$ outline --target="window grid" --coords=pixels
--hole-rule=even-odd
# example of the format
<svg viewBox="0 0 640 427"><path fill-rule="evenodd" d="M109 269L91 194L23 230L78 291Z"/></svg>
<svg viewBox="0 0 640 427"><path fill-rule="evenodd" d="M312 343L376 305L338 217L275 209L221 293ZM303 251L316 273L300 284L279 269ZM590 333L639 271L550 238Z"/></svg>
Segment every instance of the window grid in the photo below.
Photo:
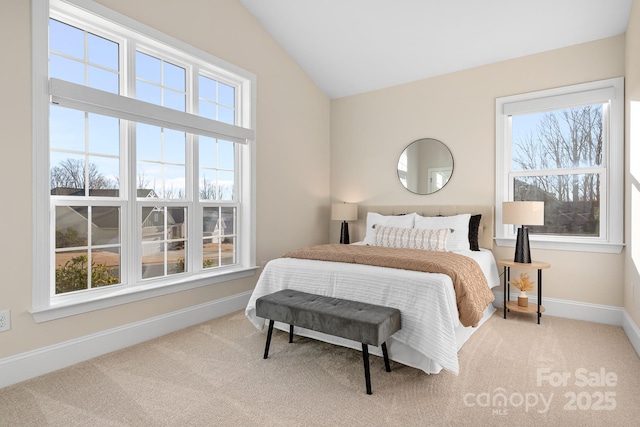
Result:
<svg viewBox="0 0 640 427"><path fill-rule="evenodd" d="M76 0L49 0L33 2L31 12L31 39L33 58L32 74L33 136L33 237L32 306L30 311L37 323L43 322L142 300L152 295L158 296L249 277L255 273L255 192L255 75L186 43L92 1ZM237 185L234 202L219 201L215 204L237 206L236 264L227 268L203 270L198 275L202 253L201 244L191 244L189 264L191 273L168 279L159 279L143 283L135 280L135 275L124 273L124 262L140 260L139 239L133 231L136 227L139 209L145 203L157 204L158 200L142 199L136 201L135 160L129 150L136 150L132 126L120 126L120 153L123 159L120 175L120 193L118 197L85 197L52 196L50 190L49 111L53 104L86 112L111 116L116 111L120 120L165 126L187 132L189 158L198 163L198 134L233 141L236 145L238 168L235 172ZM136 45L145 51L167 53L166 60L188 60L197 74L211 75L235 88L235 97L243 103L236 103L236 126L197 116L197 96L193 112L174 112L166 116L167 109L130 98L114 96L101 98L102 91L84 86L84 70L78 84L48 74L50 18L65 20L68 24L110 39L127 48L118 50L118 66L133 64ZM120 228L122 285L104 286L87 291L66 293L54 296L55 276L55 231L54 216L55 205L118 206L123 212ZM118 89L112 91L128 96L135 93L135 81L123 74L115 79ZM195 233L190 236L197 242L202 229L202 218L199 212L200 205L194 204L198 208L189 210L189 223ZM197 172L193 171L188 187L192 196L198 192ZM181 201L163 200L162 204L169 206ZM197 78L191 86L197 90Z"/></svg>
<svg viewBox="0 0 640 427"><path fill-rule="evenodd" d="M188 172L187 167L187 135L183 132L179 132L168 129L137 123L136 128L136 155L137 163L136 176L138 197L148 197L147 190L152 190L155 197L162 199L175 199L188 200L186 180ZM177 179L185 182L176 188L167 183L172 169Z"/></svg>
<svg viewBox="0 0 640 427"><path fill-rule="evenodd" d="M199 74L198 83L198 91L199 101L198 110L200 115L226 123L235 124L237 119L236 114L236 91L234 87L208 75Z"/></svg>
<svg viewBox="0 0 640 427"><path fill-rule="evenodd" d="M156 54L146 53L139 49L135 53L136 74L135 78L136 86L136 98L159 105L185 112L190 111L188 97L187 89L190 78L187 65L177 63L178 61L171 60L163 58L161 54ZM158 69L158 75L156 79L149 75L149 70L146 77L138 72L144 67L137 65L146 62L153 62ZM175 69L174 74L182 74L181 78L173 75L173 79L169 77L168 69ZM151 89L156 89L158 99L154 99L148 92ZM176 84L171 85L168 80L176 80ZM147 88L147 91L143 91L142 88ZM171 98L175 99L171 103Z"/></svg>
<svg viewBox="0 0 640 427"><path fill-rule="evenodd" d="M236 245L237 237L237 206L229 205L220 206L212 205L203 206L203 218L202 249L203 253L202 264L202 269L210 269L220 266L236 264L237 253L234 249Z"/></svg>
<svg viewBox="0 0 640 427"><path fill-rule="evenodd" d="M509 173L509 200L520 201L545 201L545 224L541 226L529 226L529 233L566 236L581 236L601 238L600 232L607 229L601 224L607 217L600 214L601 201L606 198L606 188L600 185L600 177L607 174L602 162L602 153L606 151L608 135L602 132L607 104L593 104L567 108L561 108L539 113L523 114L516 118L509 116L511 127L511 169Z"/></svg>
<svg viewBox="0 0 640 427"><path fill-rule="evenodd" d="M236 196L235 191L237 179L235 173L235 159L237 156L232 142L204 137L199 138L199 168L200 172L199 193L200 200L211 200L232 201L236 200ZM227 161L220 161L224 159Z"/></svg>
<svg viewBox="0 0 640 427"><path fill-rule="evenodd" d="M70 113L82 118L81 129L77 138L82 139L82 144L75 148L56 147L52 141L50 148L52 169L51 174L51 195L97 196L112 197L119 197L119 177L121 176L119 163L120 155L120 122L116 119L108 118L111 122L111 131L115 136L116 140L111 148L112 154L105 151L99 151L97 141L100 137L94 136L100 132L91 123L99 121L102 116L91 113L68 109L52 104L50 109L52 117L58 112L67 111L59 116ZM51 140L61 140L65 137L63 129L57 129L53 123L50 129ZM79 168L83 171L82 176L76 176L80 173L72 173ZM71 182L74 175L81 179L76 182ZM70 193L74 190L82 190L82 194ZM106 190L101 195L99 190ZM110 163L112 170L108 169ZM101 171L100 164L104 167ZM54 175L54 171L60 172Z"/></svg>
<svg viewBox="0 0 640 427"><path fill-rule="evenodd" d="M621 172L623 157L623 80L618 78L496 99L496 211L497 223L501 223L502 201L521 200L545 201L545 226L529 226L532 247L616 253L622 249L622 176ZM557 148L564 144L571 150L568 154L550 149L541 142L533 143L537 131L532 134L530 147L518 139L530 118L556 125L556 136L569 129L573 132L558 139ZM499 246L512 244L515 234L515 227L504 224L496 228L496 240ZM523 155L523 144L531 152L544 159L527 163L527 156ZM561 123L560 118L566 119L566 124ZM535 151L538 146L546 149ZM558 219L564 217L564 224Z"/></svg>
<svg viewBox="0 0 640 427"><path fill-rule="evenodd" d="M186 91L173 87L165 86L165 69L168 65L176 67L171 59L165 59L160 57L163 55L155 55L160 62L161 69L159 82L150 81L140 77L132 75L130 79L127 79L127 73L132 73L135 67L131 67L128 71L116 70L118 74L118 81L117 86L127 87L126 80L136 82L135 87L139 86L137 82L141 82L155 86L160 89L160 101L158 105L166 106L165 100L167 93L180 95L183 99L182 108L175 108L180 111L190 110L195 111L199 108L189 106L189 95ZM155 274L151 277L166 276L191 270L186 248L188 246L187 237L175 239L169 238L166 234L160 243L163 245L163 269L162 274ZM85 182L89 183L89 166L91 157L95 155L119 160L120 156L96 153L90 152L88 131L89 127L88 121L91 113L83 112L85 119L84 133L85 137L84 150L74 150L51 147L51 153L82 156L84 159L85 171L84 178ZM173 166L177 166L186 169L191 169L191 174L198 169L194 167L189 168L189 161L193 162L193 157L186 162L180 162L170 161L165 157L164 134L165 129L161 127L162 141L162 154L159 161L147 160L139 160L138 162L159 166L162 170L162 198L166 199L168 191L164 177L166 168ZM129 153L128 157L135 159L136 155L135 151L132 147L136 147L135 132L128 130L136 126L135 122L131 123L121 121L123 128L120 129L119 133L126 136L123 146L127 147ZM121 259L121 271L124 284L131 283L148 278L142 273L135 275L131 274L137 270L128 264L132 259L129 255L128 259ZM69 59L82 63L85 69L83 82L77 82L86 85L90 85L89 72L89 67L95 65L88 59L88 38L91 34L87 31L83 31L84 55L82 61L69 55ZM172 271L169 265L168 252L168 248L173 245L182 245L185 249L185 255L177 269ZM225 232L221 237L232 240L232 244L233 252L229 262L223 264L221 250L218 256L218 266L237 264L237 255L235 227L237 218L233 218L234 231L230 234ZM130 200L135 203L130 203L125 200L122 203L122 215L126 216L119 223L124 224L130 223L126 219L127 215L132 215L131 209L138 210L138 209L145 210L144 205L137 204L133 201L137 198L135 196ZM187 207L194 204L193 199L198 200L198 196L189 195L188 177L187 177L179 198L183 199L183 203L188 202L187 206L183 206L184 210L193 212L196 209ZM235 125L237 112L235 108L237 89L225 84L225 87L232 88L233 94L232 105L226 105L216 102L218 108L221 106L231 110L231 119L227 116L227 122ZM52 198L52 206L59 206L68 207L68 203L77 203L76 199L72 201L64 197L58 197L54 195ZM144 241L144 237L133 237L130 242L140 241L142 251L138 265L145 266L142 260L145 246L150 246L150 243ZM172 209L172 204L167 201L155 200L157 207L165 212ZM91 267L92 261L92 247L90 243L87 249L87 265ZM83 196L89 200L95 199L89 190L90 185L85 185L85 191ZM189 87L189 80L194 73L185 73L184 82L184 88ZM197 147L197 138L193 135L185 134L185 140L193 141ZM132 185L133 181L137 181L137 176L129 173L125 176L130 176L131 188L137 187ZM99 67L107 71L114 71L106 67L95 64ZM168 229L167 220L167 215L165 215L165 233ZM72 249L63 249L55 252L70 252ZM236 167L226 170L235 174ZM199 269L212 268L203 264ZM87 207L90 211L93 205L88 202ZM191 222L186 220L187 214L185 213L185 222L188 226ZM52 50L50 53L53 56L59 53ZM91 270L88 266L88 277L91 277ZM116 197L122 196L119 194L113 194L109 196ZM61 108L54 105L50 105L52 109ZM146 54L136 50L136 54ZM133 168L134 173L137 173L138 168ZM232 214L236 214L235 206ZM132 41L130 44L132 46L136 43ZM174 108L175 106L168 105L169 108ZM132 170L129 166L124 169ZM193 99L200 99L196 95ZM91 288L91 284L88 284L87 288ZM184 150L191 153L193 150ZM126 177L121 174L120 175L123 179ZM139 195L135 190L133 194ZM115 93L120 93L119 88ZM194 252L199 255L199 250ZM51 283L56 283L54 278ZM57 294L53 290L52 295ZM66 56L63 53L59 56ZM215 118L219 117L218 112ZM105 88L98 87L100 90ZM122 62L118 60L119 65ZM194 70L199 67L193 67ZM119 78L122 73L122 79ZM52 264L55 265L55 259ZM137 55L129 55L134 57ZM151 197L155 196L151 193ZM233 196L230 200L234 200ZM117 54L120 56L121 52Z"/></svg>
<svg viewBox="0 0 640 427"><path fill-rule="evenodd" d="M58 27L67 31L82 33L82 57L73 55L72 53L57 49L51 48L49 53L51 62L61 61L66 64L64 75L59 75L54 72L51 76L63 78L70 81L114 93L120 93L120 41L108 37L98 32L80 28L72 23L66 23L59 19L51 18L49 22L52 29ZM104 45L90 50L91 40L102 40L113 45L116 49L115 58L103 58L103 61L112 62L115 60L115 67L111 67L103 62L103 64L91 60L94 51L107 50ZM97 84L91 76L98 72L97 79L102 71L102 77L106 78L110 77L115 78L115 81ZM82 70L82 76L80 80L74 78L72 71L75 64L80 66ZM61 40L57 45L64 47L66 40Z"/></svg>
<svg viewBox="0 0 640 427"><path fill-rule="evenodd" d="M173 275L185 272L188 261L188 252L187 248L188 242L188 223L187 218L188 208L184 206L157 206L142 208L142 222L142 253L141 274L142 280Z"/></svg>

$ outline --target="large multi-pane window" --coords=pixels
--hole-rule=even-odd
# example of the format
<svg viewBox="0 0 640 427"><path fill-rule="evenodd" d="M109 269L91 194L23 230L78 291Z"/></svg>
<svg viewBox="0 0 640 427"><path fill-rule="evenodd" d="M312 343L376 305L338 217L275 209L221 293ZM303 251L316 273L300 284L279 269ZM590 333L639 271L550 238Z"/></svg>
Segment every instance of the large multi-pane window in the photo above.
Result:
<svg viewBox="0 0 640 427"><path fill-rule="evenodd" d="M544 225L528 227L533 241L546 243L548 247L566 247L588 250L618 251L622 242L622 143L623 138L622 119L622 79L616 79L570 87L497 99L497 201L544 201ZM515 226L498 226L497 240L513 238ZM496 206L500 217L501 202Z"/></svg>
<svg viewBox="0 0 640 427"><path fill-rule="evenodd" d="M36 312L57 304L108 296L107 288L121 294L160 286L196 282L251 268L254 263L252 238L252 152L251 105L252 77L239 70L231 71L216 65L216 59L191 47L176 49L167 35L146 36L142 23L130 28L114 24L115 12L107 20L91 11L91 3L84 2L82 11L70 2L52 0L48 12L46 37L35 37L34 52L47 48L46 77L48 84L34 97L37 102L49 101L38 109L43 117L38 117L34 128L41 137L36 140L38 169L35 180L37 201L50 208L36 218L36 232L46 235L39 246L34 303Z"/></svg>

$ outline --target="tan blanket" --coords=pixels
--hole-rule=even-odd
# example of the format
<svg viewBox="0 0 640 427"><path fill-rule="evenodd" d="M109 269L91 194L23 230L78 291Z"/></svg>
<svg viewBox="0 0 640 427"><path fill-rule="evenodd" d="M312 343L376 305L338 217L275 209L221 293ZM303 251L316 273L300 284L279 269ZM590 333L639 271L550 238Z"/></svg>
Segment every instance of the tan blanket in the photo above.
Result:
<svg viewBox="0 0 640 427"><path fill-rule="evenodd" d="M360 245L326 244L303 248L286 253L283 257L361 264L425 272L442 273L450 276L453 282L460 322L465 326L477 326L487 305L495 299L490 290L485 276L477 262L469 257L450 252L440 252L411 249L402 249Z"/></svg>

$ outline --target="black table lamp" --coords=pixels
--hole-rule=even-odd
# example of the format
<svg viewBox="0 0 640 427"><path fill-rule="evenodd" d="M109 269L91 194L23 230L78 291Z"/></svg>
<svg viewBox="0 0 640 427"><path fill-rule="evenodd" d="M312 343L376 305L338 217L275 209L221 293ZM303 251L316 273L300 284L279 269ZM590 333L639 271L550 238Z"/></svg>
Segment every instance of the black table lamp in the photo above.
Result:
<svg viewBox="0 0 640 427"><path fill-rule="evenodd" d="M512 224L521 225L517 231L516 250L515 248L514 262L525 263L531 263L531 257L527 225L544 225L544 202L538 201L515 201L511 202L503 202L502 209L502 224Z"/></svg>
<svg viewBox="0 0 640 427"><path fill-rule="evenodd" d="M357 205L348 203L334 203L332 205L331 220L342 220L340 243L346 244L350 244L348 225L347 221L353 221L357 220Z"/></svg>

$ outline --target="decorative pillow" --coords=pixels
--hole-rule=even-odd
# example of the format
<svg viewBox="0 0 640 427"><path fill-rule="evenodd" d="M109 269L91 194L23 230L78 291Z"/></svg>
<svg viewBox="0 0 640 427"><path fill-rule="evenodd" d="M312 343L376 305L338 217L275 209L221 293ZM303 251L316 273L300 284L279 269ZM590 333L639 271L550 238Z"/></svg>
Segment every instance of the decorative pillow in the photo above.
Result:
<svg viewBox="0 0 640 427"><path fill-rule="evenodd" d="M481 214L474 214L476 215L471 215L469 225L469 231L468 236L470 248L473 251L480 251L479 246L478 237L479 239L479 227L481 219Z"/></svg>
<svg viewBox="0 0 640 427"><path fill-rule="evenodd" d="M428 229L406 228L383 226L376 225L375 246L380 246L396 248L418 249L436 251L446 251L446 243L449 232L449 228L439 229Z"/></svg>
<svg viewBox="0 0 640 427"><path fill-rule="evenodd" d="M435 229L448 228L453 230L447 239L446 247L448 251L470 250L469 237L469 225L471 214L458 214L460 215L437 217L425 217L416 215L414 228L423 229Z"/></svg>
<svg viewBox="0 0 640 427"><path fill-rule="evenodd" d="M364 244L369 245L375 245L376 230L374 228L375 225L388 226L406 228L414 228L414 218L418 214L414 213L403 215L393 215L387 216L376 213L368 212L366 220L366 231L364 240Z"/></svg>

